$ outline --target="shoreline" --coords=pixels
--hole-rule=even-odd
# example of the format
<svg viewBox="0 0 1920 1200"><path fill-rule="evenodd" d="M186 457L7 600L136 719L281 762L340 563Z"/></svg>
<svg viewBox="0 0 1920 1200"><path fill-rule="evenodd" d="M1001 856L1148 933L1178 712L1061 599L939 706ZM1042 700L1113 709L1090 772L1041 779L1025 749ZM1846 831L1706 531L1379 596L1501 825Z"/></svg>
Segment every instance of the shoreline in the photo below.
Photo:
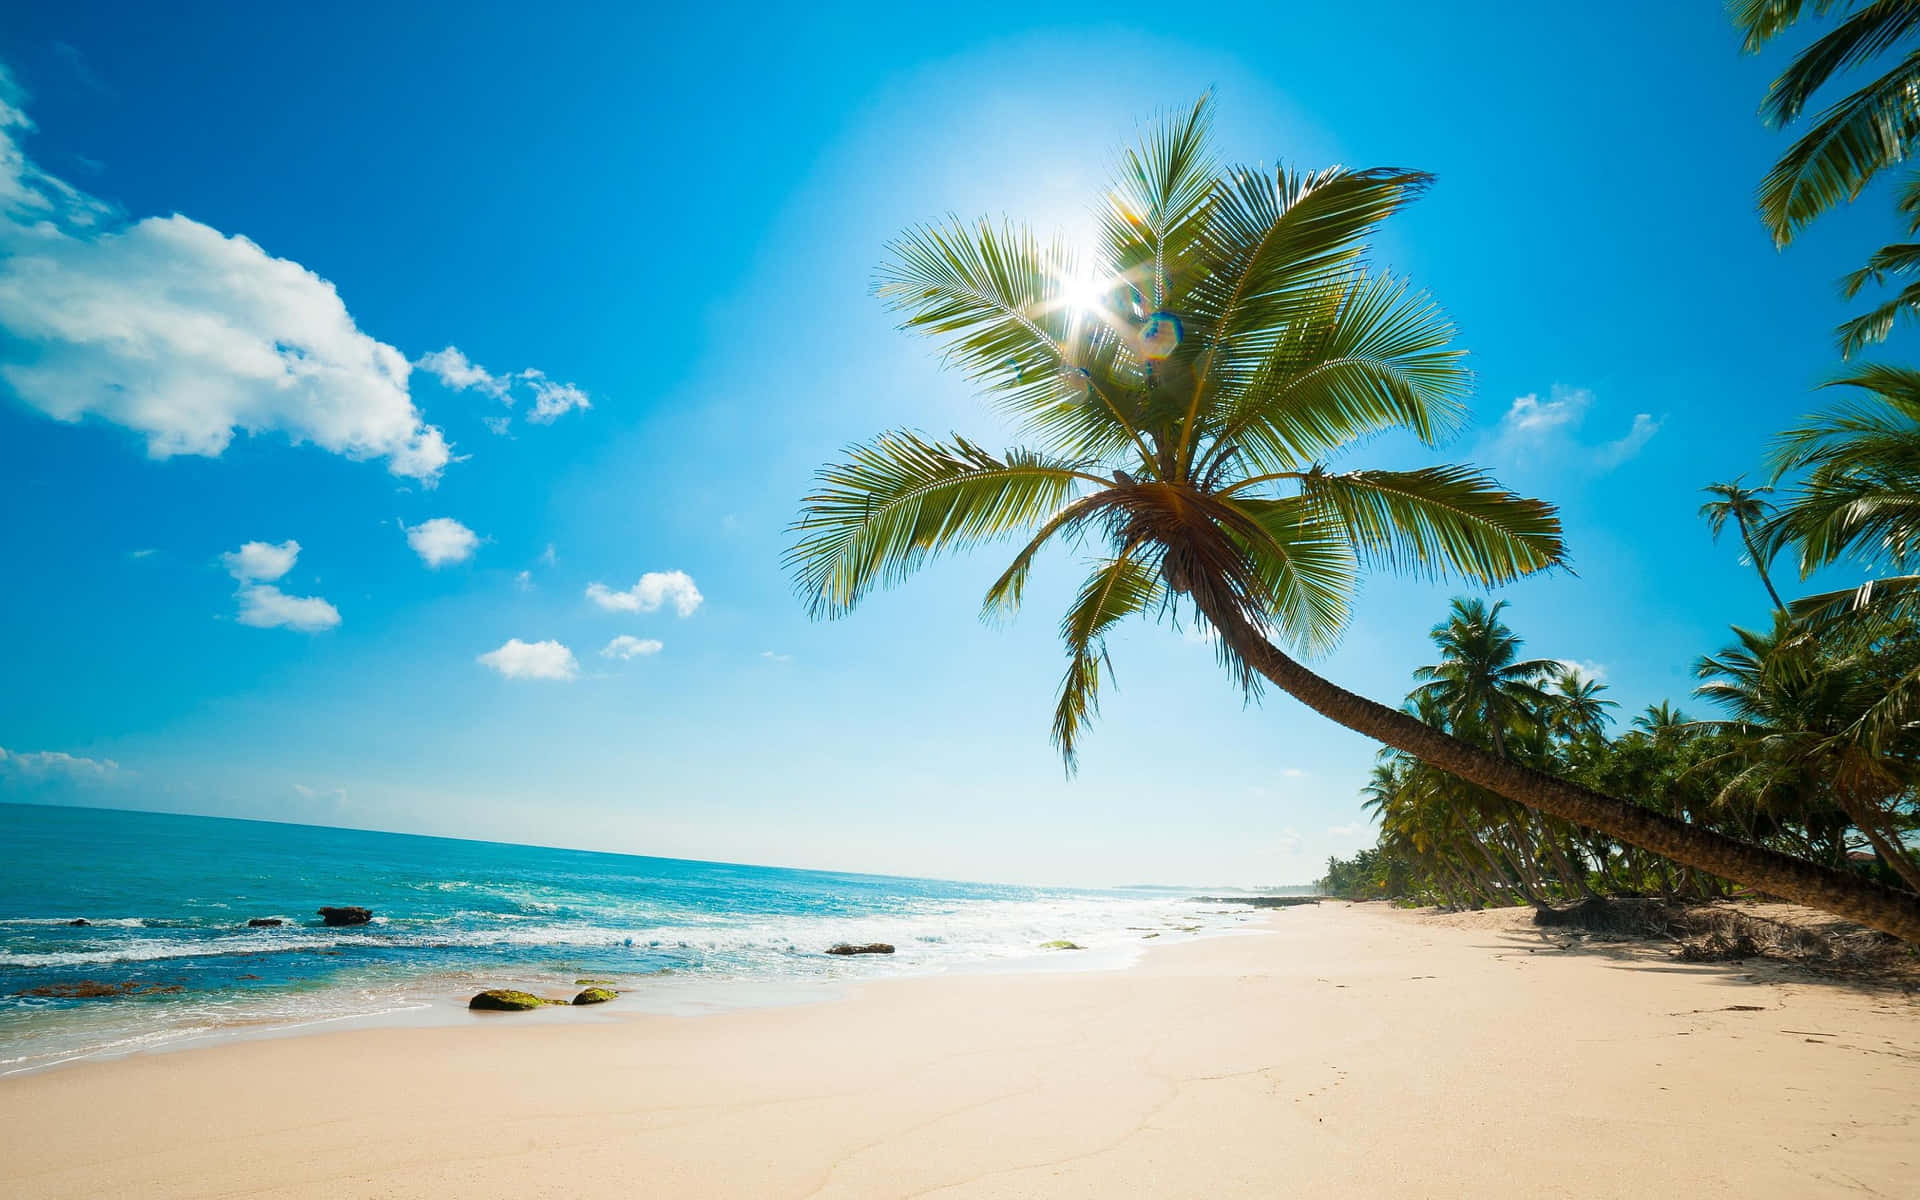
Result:
<svg viewBox="0 0 1920 1200"><path fill-rule="evenodd" d="M617 979L622 994L616 1007L581 1010L564 1005L519 1015L519 1022L588 1022L624 1016L712 1016L730 1012L836 1002L871 983L956 976L1127 971L1168 931L1174 934L1165 946L1249 933L1260 912L1251 906L1244 913L1217 909L1210 915L1238 917L1236 924L1170 927L1132 944L1109 944L1063 952L1035 949L1012 955L905 964L886 956L828 977L794 975L714 976L652 972ZM403 982L389 983L375 1007L362 1011L243 1015L212 1026L175 1023L40 1061L0 1060L0 1081L128 1057L205 1051L225 1044L377 1029L455 1027L494 1019L494 1015L468 1011L472 994L490 988L510 988L537 993L574 990L543 976L504 970L481 975L470 972L424 972ZM314 994L368 994L353 984L333 984ZM48 1014L56 1021L93 1016L85 1007ZM156 1022L171 1014L155 1012Z"/></svg>
<svg viewBox="0 0 1920 1200"><path fill-rule="evenodd" d="M507 1013L456 1025L329 1031L87 1062L0 1081L0 1192L55 1197L129 1191L139 1195L420 1196L516 1191L542 1195L896 1195L1641 1195L1666 1190L1709 1196L1898 1195L1920 1165L1920 1004L1762 966L1676 963L1655 949L1618 945L1566 950L1523 923L1525 910L1440 916L1331 902L1257 916L1249 934L1152 947L1124 970L935 975L868 981L825 1003L680 1016L611 1011L590 1021L545 1021Z"/></svg>

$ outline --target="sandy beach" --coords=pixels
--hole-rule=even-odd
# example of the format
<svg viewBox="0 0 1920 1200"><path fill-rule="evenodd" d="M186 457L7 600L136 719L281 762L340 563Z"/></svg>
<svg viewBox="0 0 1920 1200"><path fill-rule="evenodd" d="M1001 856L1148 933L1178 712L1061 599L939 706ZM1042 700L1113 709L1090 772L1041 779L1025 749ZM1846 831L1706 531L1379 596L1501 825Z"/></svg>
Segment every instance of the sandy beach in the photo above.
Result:
<svg viewBox="0 0 1920 1200"><path fill-rule="evenodd" d="M837 1001L691 1017L632 1015L594 1022L483 1016L446 1028L368 1030L255 1041L67 1067L0 1082L0 1193L9 1196L941 1196L1911 1196L1920 1171L1920 1002L1897 992L1870 992L1769 965L1682 965L1648 944L1563 947L1514 911L1441 917L1333 903L1269 914L1257 932L1154 950L1126 971L951 976L874 982Z"/></svg>

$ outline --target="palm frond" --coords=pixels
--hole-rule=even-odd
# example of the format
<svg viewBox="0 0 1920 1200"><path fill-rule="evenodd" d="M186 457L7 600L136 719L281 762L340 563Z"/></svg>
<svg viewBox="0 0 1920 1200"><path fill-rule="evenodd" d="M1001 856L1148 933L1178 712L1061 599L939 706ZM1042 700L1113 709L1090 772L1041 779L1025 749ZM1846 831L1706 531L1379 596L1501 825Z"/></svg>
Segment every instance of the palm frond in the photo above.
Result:
<svg viewBox="0 0 1920 1200"><path fill-rule="evenodd" d="M1101 483L1070 464L1020 449L997 456L962 438L936 444L907 431L895 431L848 449L843 460L819 470L816 491L804 499L792 532L800 536L785 558L800 593L815 616L844 616L875 586L890 586L945 549L962 549L1033 528L1066 503L1081 482Z"/></svg>
<svg viewBox="0 0 1920 1200"><path fill-rule="evenodd" d="M1920 267L1920 243L1895 243L1883 247L1873 253L1863 267L1843 277L1841 281L1841 291L1843 299L1853 299L1868 283L1883 284L1889 275L1908 274Z"/></svg>
<svg viewBox="0 0 1920 1200"><path fill-rule="evenodd" d="M1213 444L1203 463L1233 449L1256 470L1287 470L1319 460L1354 442L1390 429L1405 429L1430 446L1445 441L1465 425L1472 376L1463 363L1464 352L1452 347L1453 325L1427 294L1396 278L1385 275L1343 282L1322 292L1317 313L1302 304L1291 327L1264 348L1263 360L1233 363L1216 381L1226 400L1208 434Z"/></svg>
<svg viewBox="0 0 1920 1200"><path fill-rule="evenodd" d="M1774 37L1791 27L1807 14L1823 16L1838 4L1844 12L1858 0L1729 0L1729 15L1734 25L1744 36L1743 49L1749 53L1756 52Z"/></svg>
<svg viewBox="0 0 1920 1200"><path fill-rule="evenodd" d="M1904 159L1911 141L1920 133L1920 53L1909 54L1889 72L1825 110L1810 130L1796 141L1763 180L1759 193L1760 209L1778 245L1785 245L1801 227L1837 204L1855 199L1880 170Z"/></svg>
<svg viewBox="0 0 1920 1200"><path fill-rule="evenodd" d="M1845 619L1871 615L1880 618L1913 615L1920 598L1920 575L1904 575L1869 581L1858 586L1805 596L1795 601L1789 610L1794 619L1813 627L1823 627Z"/></svg>
<svg viewBox="0 0 1920 1200"><path fill-rule="evenodd" d="M1133 556L1133 546L1119 556L1099 562L1062 622L1061 635L1067 646L1069 662L1055 711L1052 736L1070 775L1077 767L1077 742L1085 727L1098 710L1098 694L1103 672L1111 675L1111 665L1104 650L1104 637L1112 627L1128 616L1148 610L1160 602L1162 594L1158 573Z"/></svg>
<svg viewBox="0 0 1920 1200"><path fill-rule="evenodd" d="M1022 549L1003 573L990 587L983 601L981 615L983 621L1009 617L1019 608L1033 562L1039 551L1052 539L1073 526L1094 517L1103 503L1103 497L1098 494L1077 500L1061 509L1046 521Z"/></svg>
<svg viewBox="0 0 1920 1200"><path fill-rule="evenodd" d="M1903 315L1911 319L1920 314L1920 281L1904 288L1892 299L1859 316L1844 322L1835 329L1837 346L1843 358L1848 358L1869 345L1884 342L1891 334L1896 321Z"/></svg>
<svg viewBox="0 0 1920 1200"><path fill-rule="evenodd" d="M1115 182L1101 217L1108 258L1121 276L1135 283L1154 310L1165 308L1174 289L1171 273L1196 235L1215 188L1216 168L1209 144L1213 107L1211 92L1202 95L1185 114L1170 114L1143 135L1139 144L1122 152Z"/></svg>
<svg viewBox="0 0 1920 1200"><path fill-rule="evenodd" d="M1341 529L1331 524L1305 498L1265 499L1246 497L1222 502L1244 519L1229 526L1266 593L1267 607L1260 615L1267 627L1297 644L1308 656L1319 656L1334 649L1345 629L1357 583L1357 560Z"/></svg>
<svg viewBox="0 0 1920 1200"><path fill-rule="evenodd" d="M1761 108L1763 119L1777 127L1791 122L1800 115L1814 93L1836 74L1860 65L1889 49L1920 26L1920 5L1910 0L1879 0L1869 3L1799 52L1783 73L1771 85Z"/></svg>
<svg viewBox="0 0 1920 1200"><path fill-rule="evenodd" d="M1337 167L1315 172L1292 172L1281 166L1272 173L1242 169L1227 174L1207 215L1199 249L1206 267L1186 295L1183 310L1191 334L1202 346L1183 432L1183 447L1192 443L1199 409L1211 397L1210 380L1234 375L1234 363L1254 364L1265 358L1272 345L1317 305L1323 291L1354 276L1370 233L1431 183L1427 173L1391 168L1351 171Z"/></svg>
<svg viewBox="0 0 1920 1200"><path fill-rule="evenodd" d="M1554 506L1507 491L1478 469L1460 466L1439 466L1408 471L1358 471L1334 474L1316 468L1299 476L1301 493L1326 519L1344 529L1365 564L1440 579L1461 577L1490 586L1566 562L1560 522Z"/></svg>

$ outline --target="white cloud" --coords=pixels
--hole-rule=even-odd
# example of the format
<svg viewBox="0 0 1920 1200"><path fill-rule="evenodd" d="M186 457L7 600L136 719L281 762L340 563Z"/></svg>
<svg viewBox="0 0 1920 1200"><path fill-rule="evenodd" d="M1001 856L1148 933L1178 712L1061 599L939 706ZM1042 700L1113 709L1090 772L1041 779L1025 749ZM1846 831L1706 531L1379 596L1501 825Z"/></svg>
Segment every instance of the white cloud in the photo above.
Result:
<svg viewBox="0 0 1920 1200"><path fill-rule="evenodd" d="M1587 389L1554 384L1545 401L1535 392L1515 398L1501 422L1492 448L1509 457L1523 457L1563 465L1585 459L1601 472L1613 469L1635 456L1659 431L1664 423L1647 412L1634 415L1626 435L1598 446L1582 445L1575 436L1594 404L1594 393Z"/></svg>
<svg viewBox="0 0 1920 1200"><path fill-rule="evenodd" d="M543 565L551 566L557 564L557 557L555 545L550 542L545 547L538 561Z"/></svg>
<svg viewBox="0 0 1920 1200"><path fill-rule="evenodd" d="M528 415L529 420L537 423L550 424L565 413L574 409L584 410L591 407L587 393L571 383L559 383L549 380L541 371L529 370L521 373L520 378L527 381L533 390L535 403L533 409Z"/></svg>
<svg viewBox="0 0 1920 1200"><path fill-rule="evenodd" d="M359 330L333 285L298 263L272 256L256 243L177 214L128 222L107 205L39 169L22 151L18 139L31 128L10 75L0 68L0 325L10 337L0 344L0 376L25 404L59 421L99 418L144 435L151 456L220 456L238 432L279 435L357 460L384 459L391 474L432 482L452 458L442 431L424 422L408 391L410 367L403 353Z"/></svg>
<svg viewBox="0 0 1920 1200"><path fill-rule="evenodd" d="M444 386L454 390L475 389L509 403L510 378L497 377L469 361L464 353L451 345L441 350L423 355L414 365L436 376Z"/></svg>
<svg viewBox="0 0 1920 1200"><path fill-rule="evenodd" d="M1304 777L1308 774L1305 770L1293 767L1289 767L1282 770L1281 774L1285 777L1292 778L1300 778Z"/></svg>
<svg viewBox="0 0 1920 1200"><path fill-rule="evenodd" d="M243 587L239 593L240 608L237 618L241 624L262 628L284 627L303 632L318 632L336 627L342 622L338 610L324 598L290 596L271 584L256 584Z"/></svg>
<svg viewBox="0 0 1920 1200"><path fill-rule="evenodd" d="M1560 667L1580 681L1604 682L1607 678L1607 669L1603 664L1586 660L1555 660Z"/></svg>
<svg viewBox="0 0 1920 1200"><path fill-rule="evenodd" d="M516 574L515 579L516 586L522 591L528 591L535 590L530 570L523 569Z"/></svg>
<svg viewBox="0 0 1920 1200"><path fill-rule="evenodd" d="M340 624L340 614L332 604L319 597L297 597L286 594L270 582L284 577L296 563L301 547L297 541L290 539L278 544L257 541L245 543L238 550L221 555L222 564L241 586L237 594L239 603L237 619L241 624L262 628L285 627L304 632L315 632L333 628Z"/></svg>
<svg viewBox="0 0 1920 1200"><path fill-rule="evenodd" d="M282 543L274 544L257 541L245 543L236 551L222 554L222 562L233 578L243 583L278 580L294 566L301 548L297 541L290 539Z"/></svg>
<svg viewBox="0 0 1920 1200"><path fill-rule="evenodd" d="M1661 429L1665 419L1656 419L1646 412L1635 415L1628 433L1620 439L1607 443L1600 448L1596 456L1599 465L1604 469L1615 467L1635 456Z"/></svg>
<svg viewBox="0 0 1920 1200"><path fill-rule="evenodd" d="M488 416L482 418L483 425L492 433L498 436L504 436L508 434L511 427L511 418L504 416Z"/></svg>
<svg viewBox="0 0 1920 1200"><path fill-rule="evenodd" d="M140 548L128 552L128 557L137 560L145 559L158 553L157 548Z"/></svg>
<svg viewBox="0 0 1920 1200"><path fill-rule="evenodd" d="M579 665L570 649L557 641L550 640L528 643L514 637L495 650L478 656L477 661L510 679L537 679L571 681L579 675Z"/></svg>
<svg viewBox="0 0 1920 1200"><path fill-rule="evenodd" d="M1346 838L1358 836L1371 831L1371 826L1364 822L1357 822L1352 824L1329 827L1327 833L1331 836Z"/></svg>
<svg viewBox="0 0 1920 1200"><path fill-rule="evenodd" d="M654 612L670 601L679 616L688 617L702 604L703 598L692 578L683 571L675 570L664 572L649 572L643 575L632 588L625 591L616 591L599 582L590 583L585 592L586 597L607 611L628 612Z"/></svg>
<svg viewBox="0 0 1920 1200"><path fill-rule="evenodd" d="M404 526L408 544L428 567L436 569L444 565L461 562L470 558L480 541L476 534L460 522L450 518L440 517L430 519L415 526Z"/></svg>
<svg viewBox="0 0 1920 1200"><path fill-rule="evenodd" d="M118 773L121 769L115 761L108 759L97 759L54 751L20 752L0 748L0 775L21 776L38 780L61 778L77 780L103 780Z"/></svg>
<svg viewBox="0 0 1920 1200"><path fill-rule="evenodd" d="M1593 392L1583 388L1570 388L1554 383L1547 401L1542 401L1536 393L1516 397L1502 421L1502 428L1506 433L1531 437L1576 424L1583 418L1593 399Z"/></svg>
<svg viewBox="0 0 1920 1200"><path fill-rule="evenodd" d="M414 365L434 375L445 386L455 391L476 390L511 407L517 402L516 388L523 387L532 394L533 404L526 418L535 423L550 424L570 410L591 408L590 396L575 384L555 382L539 369L531 368L498 376L474 363L456 347L450 346L418 358ZM482 418L494 434L505 434L512 423L507 416Z"/></svg>
<svg viewBox="0 0 1920 1200"><path fill-rule="evenodd" d="M777 653L770 649L762 652L761 657L766 660L783 663L792 661L792 655L785 653Z"/></svg>
<svg viewBox="0 0 1920 1200"><path fill-rule="evenodd" d="M628 635L620 635L615 637L599 652L602 657L625 660L640 656L649 656L659 653L663 648L663 643L655 639L642 639Z"/></svg>

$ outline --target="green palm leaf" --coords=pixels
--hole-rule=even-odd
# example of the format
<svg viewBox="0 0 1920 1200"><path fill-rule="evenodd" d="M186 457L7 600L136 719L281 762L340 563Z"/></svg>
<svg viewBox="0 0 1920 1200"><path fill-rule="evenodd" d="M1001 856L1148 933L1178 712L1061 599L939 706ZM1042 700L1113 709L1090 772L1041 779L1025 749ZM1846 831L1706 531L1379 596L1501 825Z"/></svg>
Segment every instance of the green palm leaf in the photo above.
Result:
<svg viewBox="0 0 1920 1200"><path fill-rule="evenodd" d="M1550 505L1517 496L1474 467L1433 467L1409 471L1364 470L1334 474L1316 468L1299 476L1300 492L1328 521L1342 528L1363 564L1438 579L1460 576L1491 587L1561 563L1565 555L1558 518Z"/></svg>
<svg viewBox="0 0 1920 1200"><path fill-rule="evenodd" d="M1880 169L1904 159L1907 147L1920 130L1920 51L1907 56L1890 72L1826 109L1806 134L1799 138L1763 180L1759 195L1761 211L1779 245L1785 245L1800 228L1840 202L1854 200Z"/></svg>
<svg viewBox="0 0 1920 1200"><path fill-rule="evenodd" d="M1069 500L1078 483L1100 481L1067 464L1023 449L996 456L963 439L934 444L908 432L893 432L847 451L845 460L817 472L818 489L803 501L802 515L792 528L801 536L787 556L800 592L815 616L839 616L851 610L872 586L894 584L938 552L971 546L1032 528Z"/></svg>
<svg viewBox="0 0 1920 1200"><path fill-rule="evenodd" d="M1098 711L1098 695L1103 669L1110 675L1112 666L1105 653L1104 637L1112 627L1128 616L1147 611L1161 602L1162 592L1157 571L1132 556L1132 551L1098 563L1061 624L1061 635L1068 651L1069 665L1063 680L1051 732L1070 774L1077 766L1077 741L1086 723Z"/></svg>

